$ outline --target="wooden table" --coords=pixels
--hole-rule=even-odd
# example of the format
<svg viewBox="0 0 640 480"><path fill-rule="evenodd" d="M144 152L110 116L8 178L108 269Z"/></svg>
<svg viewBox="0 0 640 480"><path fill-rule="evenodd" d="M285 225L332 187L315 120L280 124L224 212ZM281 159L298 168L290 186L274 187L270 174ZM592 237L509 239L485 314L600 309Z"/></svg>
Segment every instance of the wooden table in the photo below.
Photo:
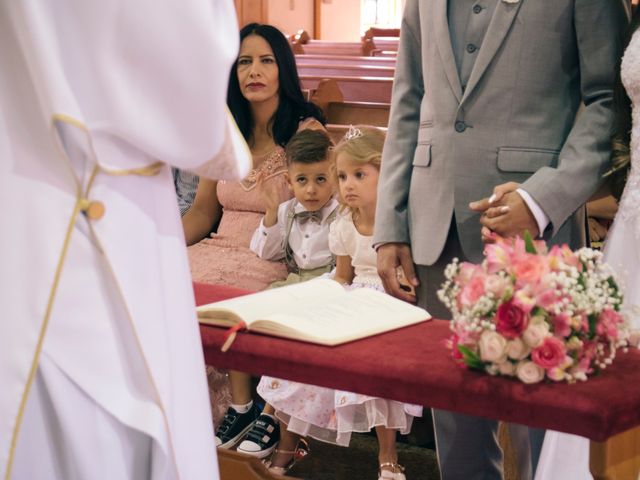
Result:
<svg viewBox="0 0 640 480"><path fill-rule="evenodd" d="M495 377L457 367L444 343L450 332L447 321L434 320L336 347L327 347L249 333L240 333L227 353L220 352L225 330L217 327L200 326L206 363L219 367L243 371L256 375L267 375L351 391L473 415L581 435L591 439L591 470L596 479L636 479L640 471L640 406L640 352L635 350L619 354L614 363L601 375L573 385L547 384L525 385L513 380ZM203 304L247 293L240 290L218 286L195 284L196 303Z"/></svg>

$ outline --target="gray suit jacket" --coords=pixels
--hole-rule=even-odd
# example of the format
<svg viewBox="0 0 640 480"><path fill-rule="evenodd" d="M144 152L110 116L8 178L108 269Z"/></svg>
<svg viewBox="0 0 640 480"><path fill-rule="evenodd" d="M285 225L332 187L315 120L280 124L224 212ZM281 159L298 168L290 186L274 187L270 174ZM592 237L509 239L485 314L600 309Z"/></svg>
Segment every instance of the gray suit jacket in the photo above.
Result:
<svg viewBox="0 0 640 480"><path fill-rule="evenodd" d="M482 259L479 216L468 208L468 202L489 196L494 186L509 181L519 182L550 218L552 227L545 236L555 242L568 242L573 248L584 244L585 237L583 205L595 191L608 164L613 80L621 50L621 37L628 20L626 0L521 0L515 4L499 1L463 93L451 45L447 16L447 0L407 0L403 19L388 134L384 148L376 214L375 243L397 242L410 243L415 263L430 266L440 257L454 213L464 254L473 262ZM581 103L586 106L576 118Z"/></svg>

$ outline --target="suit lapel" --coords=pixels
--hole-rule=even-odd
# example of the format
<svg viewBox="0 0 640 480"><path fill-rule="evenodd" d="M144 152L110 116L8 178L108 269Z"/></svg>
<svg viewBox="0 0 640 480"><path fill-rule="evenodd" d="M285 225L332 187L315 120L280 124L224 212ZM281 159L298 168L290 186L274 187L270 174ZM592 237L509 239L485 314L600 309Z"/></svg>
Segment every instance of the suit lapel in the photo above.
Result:
<svg viewBox="0 0 640 480"><path fill-rule="evenodd" d="M435 37L438 49L448 81L458 102L462 100L462 89L460 80L456 65L452 47L447 15L447 6L448 0L434 0L434 6L433 17Z"/></svg>
<svg viewBox="0 0 640 480"><path fill-rule="evenodd" d="M499 1L497 5L492 19L489 25L474 65L461 102L462 104L478 84L483 75L505 39L516 16L524 0L521 0L517 3L507 3L503 1Z"/></svg>

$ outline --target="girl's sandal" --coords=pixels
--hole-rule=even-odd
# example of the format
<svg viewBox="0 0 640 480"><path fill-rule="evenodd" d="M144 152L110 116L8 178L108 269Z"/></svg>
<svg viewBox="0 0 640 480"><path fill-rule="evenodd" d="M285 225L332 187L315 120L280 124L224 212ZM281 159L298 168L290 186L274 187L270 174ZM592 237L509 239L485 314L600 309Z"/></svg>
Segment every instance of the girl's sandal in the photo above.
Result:
<svg viewBox="0 0 640 480"><path fill-rule="evenodd" d="M389 462L384 462L379 465L379 475L378 480L406 480L404 473L405 468L401 465L397 463ZM390 470L382 470L386 467L392 468Z"/></svg>
<svg viewBox="0 0 640 480"><path fill-rule="evenodd" d="M293 456L285 466L272 466L272 459L265 462L269 472L281 475L285 475L295 464L298 461L310 454L310 449L306 439L300 438L296 447L294 450L283 450L276 448L273 453L272 458L279 453Z"/></svg>

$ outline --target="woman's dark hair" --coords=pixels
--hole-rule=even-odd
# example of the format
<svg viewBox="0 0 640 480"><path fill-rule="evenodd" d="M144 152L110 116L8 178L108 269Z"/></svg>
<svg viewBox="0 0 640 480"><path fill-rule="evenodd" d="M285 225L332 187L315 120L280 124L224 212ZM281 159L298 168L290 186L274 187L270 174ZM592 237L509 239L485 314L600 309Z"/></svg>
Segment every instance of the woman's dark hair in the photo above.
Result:
<svg viewBox="0 0 640 480"><path fill-rule="evenodd" d="M612 194L619 201L624 189L630 166L630 142L632 123L631 102L622 83L621 76L621 58L617 66L616 80L614 88L613 108L615 116L614 125L614 129L612 137L611 168L607 174ZM623 41L623 52L627 48L633 35L640 25L640 9L636 9Z"/></svg>
<svg viewBox="0 0 640 480"><path fill-rule="evenodd" d="M269 128L277 145L284 146L295 133L301 120L310 117L315 118L323 124L326 124L321 111L315 104L305 101L301 88L294 55L287 39L276 27L264 24L252 23L247 25L240 30L240 42L250 35L258 35L267 41L273 51L278 68L279 86L279 105L270 122ZM228 106L246 141L250 139L254 125L249 102L242 94L235 65L231 71L227 99Z"/></svg>

